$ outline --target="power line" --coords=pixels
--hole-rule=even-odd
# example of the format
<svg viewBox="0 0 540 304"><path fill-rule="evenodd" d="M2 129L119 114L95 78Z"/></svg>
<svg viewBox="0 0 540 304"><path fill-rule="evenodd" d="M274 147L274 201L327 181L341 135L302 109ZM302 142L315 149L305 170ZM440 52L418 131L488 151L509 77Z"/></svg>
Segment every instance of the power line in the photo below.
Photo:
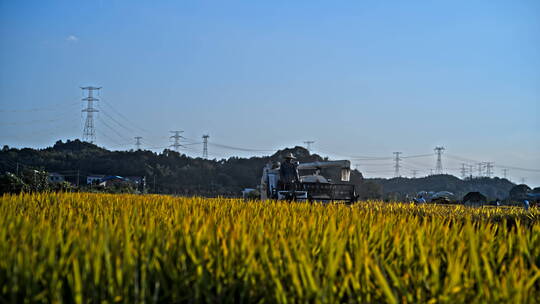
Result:
<svg viewBox="0 0 540 304"><path fill-rule="evenodd" d="M107 123L99 116L98 115L98 120L106 127L114 133L119 137L126 141L131 141L131 139L125 136L120 133L114 128Z"/></svg>
<svg viewBox="0 0 540 304"><path fill-rule="evenodd" d="M7 126L27 125L32 124L36 124L51 123L56 122L65 121L66 116L61 116L63 117L54 118L54 119L34 120L29 121L13 122L0 122L0 125Z"/></svg>
<svg viewBox="0 0 540 304"><path fill-rule="evenodd" d="M273 150L263 150L246 148L236 147L222 144L214 143L209 143L209 145L210 145L221 148L232 150L247 152L273 152Z"/></svg>
<svg viewBox="0 0 540 304"><path fill-rule="evenodd" d="M69 104L63 103L58 103L51 105L51 107L36 108L24 109L18 109L4 110L0 110L0 113L11 113L30 112L51 111L56 111L60 105L60 107L63 107L70 106L79 105L79 102L74 102Z"/></svg>
<svg viewBox="0 0 540 304"><path fill-rule="evenodd" d="M536 172L540 172L540 169L532 168L527 168L511 166L508 166L504 164L497 164L499 165L494 165L494 167L511 169L521 171ZM480 161L462 157L460 156L449 154L445 154L447 157L462 161L465 161L469 163L477 163L475 164L481 163Z"/></svg>
<svg viewBox="0 0 540 304"><path fill-rule="evenodd" d="M407 159L403 157L402 158L404 163L407 164L413 165L420 168L430 168L431 166L431 165L414 161L410 160L411 159ZM433 156L432 154L431 156Z"/></svg>
<svg viewBox="0 0 540 304"><path fill-rule="evenodd" d="M370 161L385 160L394 160L394 158L393 157L373 156L352 156L351 159L356 160ZM401 156L402 161L404 159L416 158L429 157L434 155L432 154L419 154L417 155Z"/></svg>
<svg viewBox="0 0 540 304"><path fill-rule="evenodd" d="M510 166L502 165L498 165L494 167L503 168L504 168L516 170L520 171L535 172L540 172L540 169L536 169L526 168Z"/></svg>
<svg viewBox="0 0 540 304"><path fill-rule="evenodd" d="M130 132L134 132L134 130L133 129L126 126L117 120L105 111L100 106L101 113L102 113L119 126L126 130L126 131Z"/></svg>
<svg viewBox="0 0 540 304"><path fill-rule="evenodd" d="M13 126L20 125L43 124L48 123L52 123L61 122L65 123L73 121L74 120L65 120L74 113L72 108L66 108L65 110L58 113L58 116L48 119L36 119L28 121L7 122L1 121L0 125L6 126L13 125ZM42 126L39 128L42 129Z"/></svg>
<svg viewBox="0 0 540 304"><path fill-rule="evenodd" d="M404 159L415 158L430 157L434 155L432 154L420 154L418 155L413 155L405 156L401 157Z"/></svg>
<svg viewBox="0 0 540 304"><path fill-rule="evenodd" d="M381 167L387 167L394 164L393 162L387 162L383 163L362 163L358 164L359 166L364 167L368 166Z"/></svg>
<svg viewBox="0 0 540 304"><path fill-rule="evenodd" d="M329 151L321 149L322 148L317 148L317 151L324 153L346 158L351 160L364 161L376 161L391 160L395 159L393 157L381 156L372 156L350 155L346 155ZM432 154L415 154L417 155L413 155L403 156L400 158L404 159L415 158L430 157L434 155Z"/></svg>
<svg viewBox="0 0 540 304"><path fill-rule="evenodd" d="M395 171L393 170L370 170L366 171L362 171L362 173L390 173Z"/></svg>
<svg viewBox="0 0 540 304"><path fill-rule="evenodd" d="M112 138L105 133L100 130L97 130L97 133L101 136L107 139L112 142L114 147L124 147L132 144L130 143L120 143L116 140Z"/></svg>
<svg viewBox="0 0 540 304"><path fill-rule="evenodd" d="M135 123L122 114L121 112L117 110L106 100L102 98L101 102L107 106L120 117L133 126L138 129L144 132L148 133L148 131L143 128L142 128L136 123Z"/></svg>
<svg viewBox="0 0 540 304"><path fill-rule="evenodd" d="M479 161L463 157L446 153L445 155L449 158L457 160L462 161L469 163L478 163Z"/></svg>
<svg viewBox="0 0 540 304"><path fill-rule="evenodd" d="M377 157L359 156L353 156L355 157L350 157L351 160L371 161L392 160L393 160L393 157Z"/></svg>

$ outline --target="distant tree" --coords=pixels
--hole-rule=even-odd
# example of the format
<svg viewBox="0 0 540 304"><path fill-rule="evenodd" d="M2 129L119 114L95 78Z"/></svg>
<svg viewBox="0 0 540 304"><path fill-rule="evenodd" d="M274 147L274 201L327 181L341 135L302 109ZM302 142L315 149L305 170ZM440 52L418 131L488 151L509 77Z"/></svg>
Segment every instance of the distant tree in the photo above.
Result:
<svg viewBox="0 0 540 304"><path fill-rule="evenodd" d="M526 194L530 192L531 190L531 188L524 184L520 184L512 188L509 192L509 197L514 200L520 200L526 198Z"/></svg>
<svg viewBox="0 0 540 304"><path fill-rule="evenodd" d="M66 181L61 182L57 183L56 183L51 186L52 190L56 192L69 192L76 191L76 188L70 183Z"/></svg>
<svg viewBox="0 0 540 304"><path fill-rule="evenodd" d="M47 172L38 170L26 169L22 171L20 176L7 172L0 176L0 193L8 193L31 192L36 192L49 191L54 190L51 183L49 183L48 178Z"/></svg>
<svg viewBox="0 0 540 304"><path fill-rule="evenodd" d="M287 153L293 153L300 163L328 160L301 147L287 148L268 156L246 158L232 157L227 159L211 160L189 157L179 152L167 149L160 153L149 151L109 151L96 145L78 140L68 140L64 142L58 141L51 147L43 149L28 149L4 148L0 153L0 174L4 172L15 172L17 164L21 168L42 168L49 172L65 173L66 180L73 184L84 185L87 177L94 174L107 175L117 175L125 177L146 177L148 192L171 193L213 196L240 196L243 188L256 188L260 183L263 166L269 162L281 162ZM352 170L350 180L356 187L361 199L379 199L388 193L395 193L399 197L411 196L420 191L449 191L461 196L471 191L478 191L490 197L506 197L510 189L515 185L505 179L487 178L476 178L466 181L450 175L438 175L413 179L404 178L394 179L364 179L360 171ZM44 175L38 175L37 184L33 185L34 173L26 175L24 183L33 189L45 189ZM322 174L336 182L340 181L340 169L323 169Z"/></svg>
<svg viewBox="0 0 540 304"><path fill-rule="evenodd" d="M24 183L22 179L18 177L14 174L7 172L4 174L0 175L0 194L13 193L19 193L26 190L28 186Z"/></svg>
<svg viewBox="0 0 540 304"><path fill-rule="evenodd" d="M357 192L359 196L359 199L363 200L374 199L381 199L383 195L383 191L382 186L374 182L368 181L361 183L357 188Z"/></svg>
<svg viewBox="0 0 540 304"><path fill-rule="evenodd" d="M52 189L51 185L48 180L48 173L44 171L40 170L30 169L25 169L22 173L22 179L26 185L28 185L29 191L38 192L53 190Z"/></svg>

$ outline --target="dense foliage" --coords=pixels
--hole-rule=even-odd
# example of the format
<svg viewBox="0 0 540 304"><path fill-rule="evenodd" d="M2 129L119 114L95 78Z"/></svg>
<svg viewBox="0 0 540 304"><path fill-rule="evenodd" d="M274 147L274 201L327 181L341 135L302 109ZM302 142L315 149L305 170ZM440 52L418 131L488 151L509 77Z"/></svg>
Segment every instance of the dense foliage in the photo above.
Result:
<svg viewBox="0 0 540 304"><path fill-rule="evenodd" d="M7 171L13 173L17 170L17 166L21 168L36 168L51 172L57 172L65 175L67 180L75 184L85 184L86 176L94 174L129 176L141 176L146 178L146 188L149 193L164 193L190 195L216 196L240 196L243 188L254 188L260 183L263 167L270 161L282 161L284 155L293 151L300 162L307 162L324 160L318 155L309 153L306 149L299 147L277 151L273 156L245 158L232 157L224 160L193 158L172 150L165 150L161 153L156 153L149 151L110 151L85 142L75 140L64 143L59 141L52 147L40 150L30 149L17 149L5 147L0 153L0 174ZM362 175L357 171L353 171L351 175L351 181L359 186L362 182ZM327 174L337 181L339 175L339 171L327 170Z"/></svg>
<svg viewBox="0 0 540 304"><path fill-rule="evenodd" d="M245 201L232 199L175 198L167 196L149 195L144 196L73 193L69 194L26 194L1 197L0 205L0 302L47 302L84 303L88 302L165 303L223 302L227 303L276 302L328 302L422 303L427 302L460 303L532 303L540 298L540 211L535 208L525 211L520 208L468 208L459 206L359 203L354 206Z"/></svg>
<svg viewBox="0 0 540 304"><path fill-rule="evenodd" d="M54 183L50 182L48 176L47 172L36 170L24 169L17 175L6 171L4 174L0 174L0 195L7 193L36 192L64 191L72 191L73 189L70 183L66 182Z"/></svg>

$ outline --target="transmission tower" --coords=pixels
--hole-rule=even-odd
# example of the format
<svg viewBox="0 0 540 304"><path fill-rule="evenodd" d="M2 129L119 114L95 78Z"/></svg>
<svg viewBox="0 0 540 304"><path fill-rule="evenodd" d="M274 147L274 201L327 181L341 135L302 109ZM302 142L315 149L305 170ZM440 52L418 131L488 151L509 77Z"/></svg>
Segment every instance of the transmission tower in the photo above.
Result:
<svg viewBox="0 0 540 304"><path fill-rule="evenodd" d="M207 134L202 136L203 140L203 158L207 159L208 157L208 141L209 135Z"/></svg>
<svg viewBox="0 0 540 304"><path fill-rule="evenodd" d="M88 96L82 99L82 100L87 102L87 107L81 111L86 112L86 116L85 125L83 131L83 141L93 143L95 140L95 131L94 124L93 113L99 112L94 106L93 101L99 101L99 99L93 96L93 92L101 89L101 87L96 87L88 86L80 88L84 91L88 91Z"/></svg>
<svg viewBox="0 0 540 304"><path fill-rule="evenodd" d="M436 174L443 174L442 158L442 154L445 149L444 147L440 146L439 147L435 147L434 151L437 153L437 159L436 166L435 170Z"/></svg>
<svg viewBox="0 0 540 304"><path fill-rule="evenodd" d="M473 165L471 164L469 164L469 172L468 170L469 174L469 176L472 180L473 174Z"/></svg>
<svg viewBox="0 0 540 304"><path fill-rule="evenodd" d="M493 173L492 171L493 167L493 162L487 162L485 163L486 171L486 175L487 177L491 177Z"/></svg>
<svg viewBox="0 0 540 304"><path fill-rule="evenodd" d="M521 183L521 184L525 184L526 183L526 179L523 177L520 179Z"/></svg>
<svg viewBox="0 0 540 304"><path fill-rule="evenodd" d="M180 140L184 138L184 137L180 135L184 131L171 131L169 132L174 134L173 135L169 137L173 139L174 139L174 143L169 147L173 147L177 152L180 147L182 147L184 146L180 144Z"/></svg>
<svg viewBox="0 0 540 304"><path fill-rule="evenodd" d="M503 176L506 180L507 178L507 176L509 169L505 168L501 170L503 171Z"/></svg>
<svg viewBox="0 0 540 304"><path fill-rule="evenodd" d="M142 150L140 149L141 147L141 141L139 141L143 138L139 136L133 138L136 140L135 147L136 145L136 150Z"/></svg>
<svg viewBox="0 0 540 304"><path fill-rule="evenodd" d="M412 177L415 178L417 177L418 170L414 169L412 171Z"/></svg>
<svg viewBox="0 0 540 304"><path fill-rule="evenodd" d="M478 177L482 177L483 175L483 171L484 163L478 163Z"/></svg>
<svg viewBox="0 0 540 304"><path fill-rule="evenodd" d="M402 152L393 152L394 156L394 160L395 164L394 165L394 172L395 177L400 177L400 173L399 172L400 167L401 167L399 163L401 161L400 154L402 154Z"/></svg>
<svg viewBox="0 0 540 304"><path fill-rule="evenodd" d="M465 179L467 175L466 172L467 174L466 166L465 168L466 164L462 163L462 165L460 171L462 178L463 179Z"/></svg>
<svg viewBox="0 0 540 304"><path fill-rule="evenodd" d="M306 149L309 151L311 151L311 146L314 142L315 144L315 141L304 141L304 144L306 144Z"/></svg>

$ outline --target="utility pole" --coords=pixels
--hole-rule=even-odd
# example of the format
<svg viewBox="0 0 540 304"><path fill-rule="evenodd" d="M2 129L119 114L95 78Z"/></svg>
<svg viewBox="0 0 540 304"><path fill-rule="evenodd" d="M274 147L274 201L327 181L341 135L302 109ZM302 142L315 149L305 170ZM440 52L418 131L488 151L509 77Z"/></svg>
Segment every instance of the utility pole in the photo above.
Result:
<svg viewBox="0 0 540 304"><path fill-rule="evenodd" d="M466 177L466 167L465 169L466 164L464 163L463 162L460 170L462 178L463 179L467 178Z"/></svg>
<svg viewBox="0 0 540 304"><path fill-rule="evenodd" d="M209 135L207 134L202 136L203 140L203 158L206 159L208 158L208 141Z"/></svg>
<svg viewBox="0 0 540 304"><path fill-rule="evenodd" d="M509 170L510 169L505 168L501 170L503 171L503 176L506 180L507 178L507 174Z"/></svg>
<svg viewBox="0 0 540 304"><path fill-rule="evenodd" d="M136 150L141 150L140 148L141 146L141 142L139 141L143 138L141 136L137 136L133 138L136 140L135 147L136 145Z"/></svg>
<svg viewBox="0 0 540 304"><path fill-rule="evenodd" d="M307 140L309 141L304 141L304 144L306 144L306 149L309 151L311 151L311 146L314 142L315 144L315 141L311 141Z"/></svg>
<svg viewBox="0 0 540 304"><path fill-rule="evenodd" d="M183 139L184 137L180 135L184 131L169 131L175 135L170 136L170 138L174 139L174 143L169 147L173 147L177 152L179 147L183 147L184 146L180 144L180 139Z"/></svg>
<svg viewBox="0 0 540 304"><path fill-rule="evenodd" d="M412 173L413 178L416 178L417 176L418 170L414 169L413 168Z"/></svg>
<svg viewBox="0 0 540 304"><path fill-rule="evenodd" d="M492 173L493 166L493 162L487 162L485 163L486 169L486 175L487 177L491 177L493 172Z"/></svg>
<svg viewBox="0 0 540 304"><path fill-rule="evenodd" d="M442 154L445 149L444 147L440 146L437 147L436 146L434 150L437 154L437 158L436 167L435 172L436 170L436 174L443 174L442 158Z"/></svg>
<svg viewBox="0 0 540 304"><path fill-rule="evenodd" d="M84 91L88 91L88 96L82 99L82 100L87 102L87 107L81 111L86 112L86 116L85 125L83 131L83 141L93 143L95 140L95 132L93 114L99 112L94 106L93 102L100 100L94 97L93 92L101 89L101 87L96 87L88 86L80 88Z"/></svg>
<svg viewBox="0 0 540 304"><path fill-rule="evenodd" d="M394 160L395 164L394 165L394 172L395 177L400 177L400 173L399 172L400 167L401 167L399 163L401 161L400 154L402 154L402 152L393 152L394 156Z"/></svg>

